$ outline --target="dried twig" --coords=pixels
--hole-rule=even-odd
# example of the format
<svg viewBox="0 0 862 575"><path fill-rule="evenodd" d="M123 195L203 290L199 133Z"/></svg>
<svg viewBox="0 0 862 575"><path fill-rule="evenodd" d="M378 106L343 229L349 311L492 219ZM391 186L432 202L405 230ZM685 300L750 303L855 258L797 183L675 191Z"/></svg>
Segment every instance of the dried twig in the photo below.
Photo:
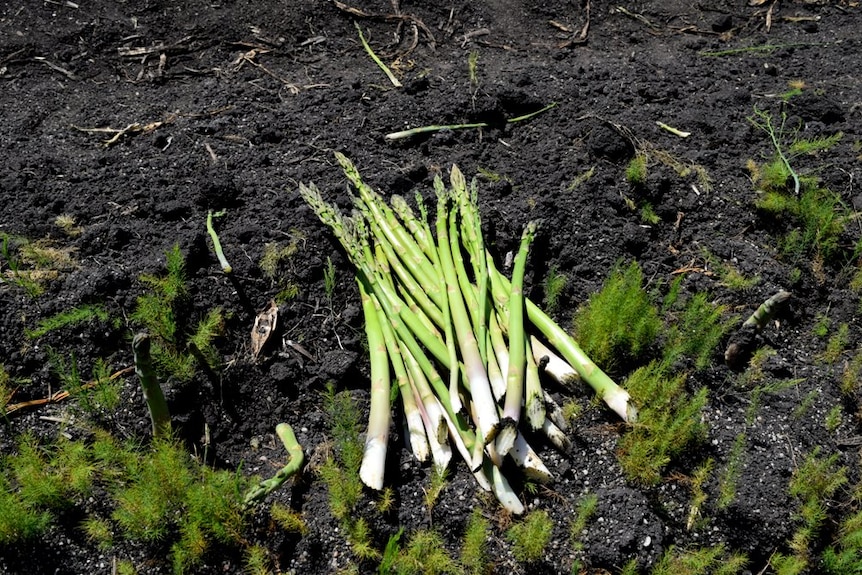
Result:
<svg viewBox="0 0 862 575"><path fill-rule="evenodd" d="M43 406L48 404L57 403L66 399L71 395L69 391L64 390L56 392L45 398L26 401L13 404L8 406L6 410L7 415L23 409ZM134 371L134 367L127 367L116 372L108 378L112 381ZM98 385L100 381L94 380L82 385L80 389L90 389Z"/></svg>

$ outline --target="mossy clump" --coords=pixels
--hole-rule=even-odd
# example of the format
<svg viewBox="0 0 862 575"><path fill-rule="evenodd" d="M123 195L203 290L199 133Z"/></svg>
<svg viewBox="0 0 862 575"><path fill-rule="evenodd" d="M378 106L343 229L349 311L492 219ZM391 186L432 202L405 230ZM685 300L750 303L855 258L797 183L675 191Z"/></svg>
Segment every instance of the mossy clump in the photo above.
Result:
<svg viewBox="0 0 862 575"><path fill-rule="evenodd" d="M700 388L692 395L687 393L685 386L686 374L669 374L667 364L655 361L631 373L626 383L626 388L632 396L646 400L639 413L638 424L620 440L618 455L623 471L630 480L646 485L654 485L660 481L663 469L677 456L703 441L706 436L706 426L701 420L701 412L707 401L707 388Z"/></svg>
<svg viewBox="0 0 862 575"><path fill-rule="evenodd" d="M665 334L663 361L670 367L682 358L691 357L697 369L703 369L709 365L715 350L718 345L737 322L736 317L727 317L727 306L712 303L706 293L699 292L684 300L676 300L669 306L668 313L672 321Z"/></svg>
<svg viewBox="0 0 862 575"><path fill-rule="evenodd" d="M516 560L524 562L534 562L542 558L546 547L550 541L554 524L546 510L537 510L529 513L522 521L511 526L506 532L506 536L512 544L512 553Z"/></svg>
<svg viewBox="0 0 862 575"><path fill-rule="evenodd" d="M481 509L475 507L469 519L464 533L460 556L462 564L469 575L484 575L488 570L487 546L490 530L490 522L484 517Z"/></svg>
<svg viewBox="0 0 862 575"><path fill-rule="evenodd" d="M86 515L79 525L82 535L102 549L110 549L121 538L171 549L170 557L177 575L193 571L217 545L240 549L246 545L244 536L246 513L241 496L250 483L236 472L221 471L198 465L181 446L169 441L158 441L146 449L132 442L122 442L102 431L96 431L93 440L86 442L68 440L61 436L51 443L39 443L30 435L20 437L16 454L4 456L0 468L0 546L20 544L44 534L61 512L67 519L80 513L85 500L99 493L107 510L106 515Z"/></svg>
<svg viewBox="0 0 862 575"><path fill-rule="evenodd" d="M778 241L784 255L794 260L813 255L816 268L835 259L841 250L839 240L851 215L844 205L840 195L820 185L819 178L812 173L802 173L795 165L803 156L814 156L835 146L842 137L841 133L821 137L799 138L798 129L791 129L786 126L787 117L785 113L781 114L780 121L767 111L756 109L749 119L753 126L767 134L772 145L773 155L767 162L760 164L752 160L747 165L752 179L760 194L754 205L763 213L771 218L784 224L789 231Z"/></svg>
<svg viewBox="0 0 862 575"><path fill-rule="evenodd" d="M685 551L673 546L668 549L650 571L650 575L736 575L744 572L748 561L744 554L728 552L723 544L710 547L704 547Z"/></svg>
<svg viewBox="0 0 862 575"><path fill-rule="evenodd" d="M605 369L613 369L642 356L655 341L662 327L657 311L643 287L643 276L639 265L634 261L628 267L616 266L600 290L591 296L588 302L577 311L574 322L576 338L583 349L594 362Z"/></svg>
<svg viewBox="0 0 862 575"><path fill-rule="evenodd" d="M430 575L457 574L461 573L461 567L445 549L443 538L438 531L431 529L424 529L415 532L411 535L406 545L397 556L395 572L401 575Z"/></svg>
<svg viewBox="0 0 862 575"><path fill-rule="evenodd" d="M560 298L568 282L567 276L559 270L556 266L552 266L548 271L542 283L544 294L544 300L545 308L548 313L553 313L557 308L560 302Z"/></svg>
<svg viewBox="0 0 862 575"><path fill-rule="evenodd" d="M636 154L629 162L626 168L625 175L627 181L632 185L637 186L641 186L646 183L647 175L647 156L643 154Z"/></svg>
<svg viewBox="0 0 862 575"><path fill-rule="evenodd" d="M0 418L5 418L7 414L7 408L15 390L11 385L11 379L4 365L0 362Z"/></svg>
<svg viewBox="0 0 862 575"><path fill-rule="evenodd" d="M149 287L150 291L138 297L136 309L131 316L132 321L144 326L152 339L152 355L156 367L161 376L172 376L181 381L188 381L194 376L197 361L203 362L214 370L218 368L219 360L213 341L224 331L224 315L221 307L210 309L191 332L186 329L190 319L185 313L188 291L184 257L178 245L174 245L166 254L166 273L162 275L144 275L140 278L143 284Z"/></svg>

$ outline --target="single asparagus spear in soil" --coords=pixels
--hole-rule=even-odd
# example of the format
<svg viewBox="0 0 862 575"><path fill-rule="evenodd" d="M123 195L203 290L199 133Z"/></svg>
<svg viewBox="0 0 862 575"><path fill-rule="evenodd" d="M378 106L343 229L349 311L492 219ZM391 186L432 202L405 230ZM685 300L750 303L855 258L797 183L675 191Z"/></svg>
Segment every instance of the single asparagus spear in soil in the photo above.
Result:
<svg viewBox="0 0 862 575"><path fill-rule="evenodd" d="M371 373L371 401L364 453L359 473L360 477L365 484L373 489L380 490L383 486L385 463L388 444L391 409L389 398L390 390L390 380L389 357L377 311L362 277L357 278L365 320L365 329L370 353Z"/></svg>
<svg viewBox="0 0 862 575"><path fill-rule="evenodd" d="M761 304L749 318L745 321L741 327L730 339L724 355L726 363L733 368L738 368L747 362L750 354L755 344L757 334L774 316L780 308L791 296L790 292L781 290Z"/></svg>
<svg viewBox="0 0 862 575"><path fill-rule="evenodd" d="M225 256L218 236L213 226L213 217L220 217L225 212L219 212L215 214L210 210L208 213L206 223L207 230L212 241L214 249L222 270L226 274L230 274L232 271L232 267L228 262Z"/></svg>
<svg viewBox="0 0 862 575"><path fill-rule="evenodd" d="M134 336L132 344L135 366L135 371L140 380L144 398L147 404L151 419L153 436L156 440L171 437L171 418L165 398L152 364L151 353L151 340L147 333L141 332Z"/></svg>
<svg viewBox="0 0 862 575"><path fill-rule="evenodd" d="M279 487L288 479L300 470L304 462L304 455L291 426L286 423L281 423L276 426L276 434L280 438L288 453L288 463L272 477L261 482L246 493L243 502L247 505L260 500Z"/></svg>

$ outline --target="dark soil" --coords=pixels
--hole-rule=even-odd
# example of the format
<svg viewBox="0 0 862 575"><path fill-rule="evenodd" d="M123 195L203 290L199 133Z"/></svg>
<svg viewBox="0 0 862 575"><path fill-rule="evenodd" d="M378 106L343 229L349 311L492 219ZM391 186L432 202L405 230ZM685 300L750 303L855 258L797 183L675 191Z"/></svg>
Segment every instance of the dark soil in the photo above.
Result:
<svg viewBox="0 0 862 575"><path fill-rule="evenodd" d="M298 538L268 527L268 504L254 513L249 538L268 547L284 572L333 573L355 561L363 572L377 572L375 563L357 561L328 508L326 488L312 469L330 428L320 395L329 381L350 392L366 414L369 382L358 293L345 254L296 193L299 182L315 182L327 197L347 207L346 184L332 151L351 157L369 184L386 194L428 193L433 177L456 163L467 176L479 175L479 199L491 247L500 258L515 248L526 221L540 218L544 224L528 267L529 295L541 302L543 277L554 267L569 278L554 317L568 327L574 310L599 288L616 262L639 261L651 291L661 294L681 274L685 293L706 292L740 321L780 288L793 292L790 304L757 337L776 351L763 367L766 381L800 378L792 388L764 397L752 426L744 423L751 395L723 360L724 341L704 371L683 363L689 391L708 387L706 443L665 469L666 480L649 489L626 481L614 456L622 426L583 389L575 393L586 409L571 433L575 448L565 455L538 443L556 482L524 498L530 509L547 509L555 523L552 542L539 562L520 565L511 555L504 514L487 503L463 462L457 461L439 504L429 513L422 503L431 467L414 462L395 418L387 484L395 491L395 509L384 515L368 510L378 548L396 531L435 527L456 555L470 510L482 504L493 524L489 548L493 573L568 573L576 559L591 572L616 572L631 558L647 569L670 547L693 548L721 543L748 556L750 572L760 574L775 551L788 553L801 505L788 491L788 482L805 457L818 447L847 468L851 487L859 479L858 396L839 391L842 372L859 344L858 295L849 288L861 226L851 218L830 260L784 254L779 243L795 222L774 220L754 207L759 196L745 163L771 159L770 140L747 120L757 108L786 113L803 137L845 134L832 150L797 159L800 171L815 172L849 209L859 209L862 15L855 2L629 2L623 10L604 2L403 2L397 19L389 1L366 2L355 7L378 17L356 18L328 1L4 2L0 12L0 232L73 249L73 261L34 298L10 281L0 284L0 360L18 386L12 403L46 397L59 386L48 362L48 348L75 355L84 374L102 357L118 369L132 365L129 316L146 287L138 277L163 271L166 250L179 243L190 279L190 319L219 304L229 313L225 333L216 343L225 367L215 378L202 371L188 384L164 383L178 434L196 451L209 429L211 464L267 477L284 463L273 430L280 421L291 423L311 462L303 477L269 497L303 512L310 532ZM167 548L120 540L108 551L86 541L76 525L92 499L30 544L0 549L0 573L110 573L113 559L130 559L141 573L170 573ZM280 271L299 294L281 308L279 340L299 342L314 360L279 342L252 362L249 335L254 318L284 286L265 278L259 265L265 244L300 238L298 251ZM13 413L0 431L0 454L13 453L17 434L86 436L80 415L68 401ZM121 437L149 438L149 419L135 376L124 377L121 408L99 417L99 424ZM90 302L103 304L120 324L95 322L30 340L24 334L42 319ZM705 169L710 183L653 160L643 185L629 184L624 171L636 148L658 150ZM855 510L849 486L828 502L829 519L813 544L809 572L818 572L819 552L832 541L839 521ZM739 432L747 432L736 499L723 510L716 507L720 477ZM710 457L715 461L700 522L687 530L692 471ZM585 493L598 494L599 507L575 551L567 529L579 498ZM433 133L390 144L384 134L417 126L484 121L488 128ZM221 274L204 226L208 210L227 210L217 224L234 276ZM813 333L824 315L831 335L849 323L848 349L833 363L819 360L828 338ZM361 48L353 20L404 84L396 90ZM216 551L200 573L240 573L241 553ZM721 265L760 280L749 289L733 289L721 279ZM72 215L83 233L71 239L54 222L62 214ZM323 290L327 258L335 264L336 289L330 299ZM525 122L505 122L553 102L556 107ZM842 406L840 425L826 429L826 416L835 405ZM805 82L800 95L780 104L792 81ZM114 133L88 130L138 125L106 145ZM652 204L658 223L644 223L639 208ZM468 76L468 55L479 55L475 85ZM658 121L691 133L684 139L660 128ZM768 45L773 48L709 55L718 51ZM56 423L68 413L77 413L79 423Z"/></svg>

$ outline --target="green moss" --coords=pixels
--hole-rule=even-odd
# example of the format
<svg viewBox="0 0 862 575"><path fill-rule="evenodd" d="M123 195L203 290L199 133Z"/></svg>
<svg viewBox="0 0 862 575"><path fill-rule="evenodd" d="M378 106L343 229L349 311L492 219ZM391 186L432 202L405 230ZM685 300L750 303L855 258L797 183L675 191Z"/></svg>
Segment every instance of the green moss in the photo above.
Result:
<svg viewBox="0 0 862 575"><path fill-rule="evenodd" d="M308 532L308 528L302 514L278 503L273 503L270 512L271 517L276 524L288 533L293 533L305 536Z"/></svg>
<svg viewBox="0 0 862 575"><path fill-rule="evenodd" d="M708 266L712 268L718 276L720 283L729 289L736 291L744 291L749 289L756 285L760 282L760 276L746 277L736 268L732 265L723 261L708 250L704 248L702 252Z"/></svg>
<svg viewBox="0 0 862 575"><path fill-rule="evenodd" d="M391 535L388 539L377 570L378 575L392 575L395 571L397 565L398 557L401 551L400 541L404 533L404 528L400 527L397 532Z"/></svg>
<svg viewBox="0 0 862 575"><path fill-rule="evenodd" d="M329 417L334 445L333 453L321 466L319 472L328 489L330 508L336 518L346 523L350 518L354 508L361 498L362 484L358 474L363 455L364 447L360 437L360 425L358 412L348 392L336 393L333 385L329 384L323 397L325 409Z"/></svg>
<svg viewBox="0 0 862 575"><path fill-rule="evenodd" d="M100 549L105 550L110 549L114 542L113 532L113 528L110 522L104 519L94 516L90 516L81 523L81 530L89 541L96 544Z"/></svg>
<svg viewBox="0 0 862 575"><path fill-rule="evenodd" d="M686 524L687 530L691 530L698 524L701 517L702 509L708 498L705 488L707 482L711 477L714 467L714 460L710 458L696 468L692 474L690 483L692 492L692 498L689 513Z"/></svg>
<svg viewBox="0 0 862 575"><path fill-rule="evenodd" d="M128 477L133 478L130 483L119 488L114 495L117 505L113 517L127 537L147 541L156 541L164 538L169 532L170 518L180 506L183 496L190 487L193 479L188 454L170 442L160 441L154 445L154 450L148 457L127 461L132 464L126 471Z"/></svg>
<svg viewBox="0 0 862 575"><path fill-rule="evenodd" d="M28 433L18 437L17 453L3 458L0 467L0 544L26 540L41 534L50 524L55 513L68 508L91 493L97 467L84 444L67 440L61 437L56 443L43 446Z"/></svg>
<svg viewBox="0 0 862 575"><path fill-rule="evenodd" d="M843 204L840 195L820 186L818 177L798 171L794 166L803 156L810 156L833 147L843 136L839 133L827 137L799 138L798 130L785 127L787 116L783 111L779 123L768 111L756 109L749 122L768 136L774 152L772 159L761 166L752 161L749 165L753 180L763 194L756 203L758 209L773 218L786 220L789 230L779 242L782 252L795 260L805 256L814 256L818 262L829 262L840 250L839 239L850 216Z"/></svg>
<svg viewBox="0 0 862 575"><path fill-rule="evenodd" d="M598 503L598 496L595 494L588 494L579 499L576 509L576 513L570 526L570 537L573 549L578 551L584 547L580 540L583 535L588 523L595 513Z"/></svg>
<svg viewBox="0 0 862 575"><path fill-rule="evenodd" d="M859 389L859 382L862 377L862 349L857 349L854 353L850 361L845 364L841 377L840 388L845 395L850 395Z"/></svg>
<svg viewBox="0 0 862 575"><path fill-rule="evenodd" d="M819 389L811 389L794 409L792 413L792 419L800 420L808 411L821 394Z"/></svg>
<svg viewBox="0 0 862 575"><path fill-rule="evenodd" d="M31 242L26 238L16 237L0 232L0 283L8 283L21 289L31 297L36 298L44 292L42 284L43 274L39 274L37 270L26 269L24 259L22 255L24 248Z"/></svg>
<svg viewBox="0 0 862 575"><path fill-rule="evenodd" d="M623 362L640 358L655 340L661 328L661 322L654 306L650 303L648 295L642 288L643 277L639 265L635 261L624 270L619 265L613 270L600 291L592 295L587 303L578 310L575 317L576 338L586 353L596 364L611 370Z"/></svg>
<svg viewBox="0 0 862 575"><path fill-rule="evenodd" d="M318 472L328 490L330 510L343 529L354 553L361 559L379 558L379 552L373 547L370 527L363 517L356 518L355 509L362 497L363 486L359 474L364 448L360 433L359 414L349 393L345 391L336 393L330 382L323 396L325 409L329 417L333 442L332 452L319 468Z"/></svg>
<svg viewBox="0 0 862 575"><path fill-rule="evenodd" d="M739 478L741 475L744 458L744 452L746 445L746 434L743 432L737 434L730 452L727 463L719 478L719 492L716 504L718 509L722 510L726 509L732 504L736 497Z"/></svg>
<svg viewBox="0 0 862 575"><path fill-rule="evenodd" d="M5 477L0 474L0 547L20 544L35 538L46 531L51 522L52 518L50 513L22 499Z"/></svg>
<svg viewBox="0 0 862 575"><path fill-rule="evenodd" d="M841 426L841 422L843 418L844 408L839 405L833 405L832 407L826 415L826 419L823 421L823 425L829 433L833 433Z"/></svg>
<svg viewBox="0 0 862 575"><path fill-rule="evenodd" d="M199 322L195 330L188 339L187 345L191 349L196 351L210 368L214 370L218 369L220 361L217 351L214 346L214 340L224 333L224 322L223 311L221 307L217 307L208 311L204 318Z"/></svg>
<svg viewBox="0 0 862 575"><path fill-rule="evenodd" d="M815 319L815 323L812 332L815 336L821 338L825 337L828 333L830 324L830 320L827 313L818 313Z"/></svg>
<svg viewBox="0 0 862 575"><path fill-rule="evenodd" d="M737 323L736 317L725 318L727 307L710 302L707 294L701 292L690 297L681 307L678 301L674 306L677 319L668 330L665 339L664 362L671 366L683 357L693 357L696 369L703 369L710 364L713 352L724 337Z"/></svg>
<svg viewBox="0 0 862 575"><path fill-rule="evenodd" d="M533 562L541 559L552 535L553 523L546 511L542 510L537 510L529 513L523 520L511 526L506 532L506 537L512 544L512 553L516 560L524 562Z"/></svg>
<svg viewBox="0 0 862 575"><path fill-rule="evenodd" d="M243 572L248 575L271 575L272 573L269 552L266 548L260 545L250 545L244 552L244 561Z"/></svg>
<svg viewBox="0 0 862 575"><path fill-rule="evenodd" d="M13 395L14 391L10 383L11 379L4 365L0 363L0 418L5 418L7 414L7 407Z"/></svg>
<svg viewBox="0 0 862 575"><path fill-rule="evenodd" d="M461 572L460 566L449 554L445 548L442 536L436 530L429 529L418 531L412 534L407 544L398 557L396 568L397 575L426 575L457 574Z"/></svg>
<svg viewBox="0 0 862 575"><path fill-rule="evenodd" d="M808 565L811 547L815 542L827 517L827 502L839 489L847 483L847 469L836 465L841 454L835 453L827 457L821 456L820 449L816 447L795 471L789 485L789 493L801 503L797 517L799 525L788 544L793 553L789 556L782 556L778 565L773 561L773 567L779 572L795 573L799 565L803 568Z"/></svg>
<svg viewBox="0 0 862 575"><path fill-rule="evenodd" d="M646 181L647 177L647 156L642 154L636 154L629 162L626 168L625 175L627 181L631 184L637 186L643 185Z"/></svg>
<svg viewBox="0 0 862 575"><path fill-rule="evenodd" d="M30 339L35 339L57 330L72 326L78 326L82 324L94 321L106 322L109 318L108 312L100 305L93 304L79 306L40 320L37 327L33 330L25 330L25 335Z"/></svg>
<svg viewBox="0 0 862 575"><path fill-rule="evenodd" d="M595 167L592 167L588 170L577 175L567 187L568 191L575 191L579 189L593 177L595 173Z"/></svg>
<svg viewBox="0 0 862 575"><path fill-rule="evenodd" d="M631 373L626 383L626 388L633 397L642 398L643 404L641 408L637 425L620 440L618 455L623 471L630 480L651 486L660 480L662 470L678 455L702 442L706 436L706 428L701 419L701 412L706 402L707 388L701 388L692 396L687 394L685 388L685 374L670 375L665 364L653 362Z"/></svg>
<svg viewBox="0 0 862 575"><path fill-rule="evenodd" d="M430 482L429 486L425 491L424 502L430 513L442 494L448 483L448 468L441 468L433 466L430 477Z"/></svg>
<svg viewBox="0 0 862 575"><path fill-rule="evenodd" d="M849 342L849 325L846 323L841 323L834 334L828 340L826 348L823 353L819 356L819 360L827 364L833 364L838 360L846 348Z"/></svg>
<svg viewBox="0 0 862 575"><path fill-rule="evenodd" d="M460 556L462 564L469 575L483 575L489 571L489 566L487 554L487 543L490 531L490 523L483 515L482 510L475 507L471 514L464 533Z"/></svg>
<svg viewBox="0 0 862 575"><path fill-rule="evenodd" d="M336 284L336 269L330 257L327 256L323 274L324 284L324 290L328 300L331 302L334 292Z"/></svg>
<svg viewBox="0 0 862 575"><path fill-rule="evenodd" d="M839 527L836 541L824 550L822 556L822 565L825 573L829 575L842 575L862 573L862 511L857 510L841 522Z"/></svg>
<svg viewBox="0 0 862 575"><path fill-rule="evenodd" d="M543 281L544 300L545 308L548 313L553 313L558 307L560 298L567 284L568 280L567 276L559 270L556 266L552 266L548 271Z"/></svg>
<svg viewBox="0 0 862 575"><path fill-rule="evenodd" d="M665 552L650 572L651 575L735 575L743 572L748 561L746 555L735 553L728 553L723 544L684 551L672 546Z"/></svg>
<svg viewBox="0 0 862 575"><path fill-rule="evenodd" d="M650 203L644 203L641 207L640 212L640 216L641 220L646 224L651 225L656 225L660 223L661 219L656 213L653 207Z"/></svg>

